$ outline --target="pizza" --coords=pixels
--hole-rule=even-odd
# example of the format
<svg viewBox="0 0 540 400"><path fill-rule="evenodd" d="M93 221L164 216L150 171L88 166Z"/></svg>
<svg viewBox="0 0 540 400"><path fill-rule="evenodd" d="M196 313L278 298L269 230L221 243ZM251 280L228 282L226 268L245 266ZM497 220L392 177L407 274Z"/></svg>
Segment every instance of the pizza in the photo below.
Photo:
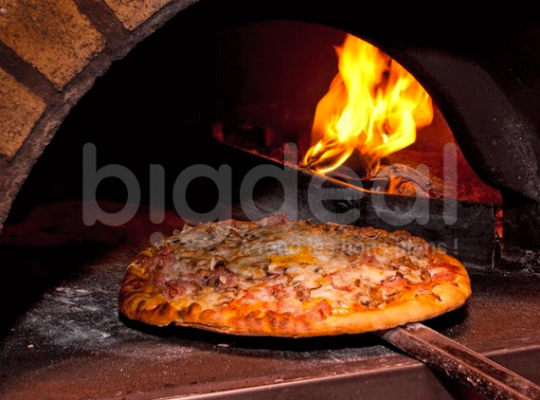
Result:
<svg viewBox="0 0 540 400"><path fill-rule="evenodd" d="M358 227L333 223L313 223L303 220L290 220L284 215L275 215L256 221L220 221L193 226L187 225L160 243L139 253L129 265L120 290L119 303L120 312L131 319L158 326L173 324L231 334L301 337L360 333L391 328L404 324L432 318L463 305L471 293L470 282L466 269L459 261L421 239L403 231L388 232L370 227Z"/></svg>

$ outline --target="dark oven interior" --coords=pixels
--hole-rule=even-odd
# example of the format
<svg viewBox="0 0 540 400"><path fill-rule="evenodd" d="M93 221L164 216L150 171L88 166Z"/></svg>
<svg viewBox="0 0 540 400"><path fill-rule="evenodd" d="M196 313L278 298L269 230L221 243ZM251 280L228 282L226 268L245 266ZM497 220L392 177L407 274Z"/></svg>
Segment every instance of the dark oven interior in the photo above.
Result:
<svg viewBox="0 0 540 400"><path fill-rule="evenodd" d="M360 197L354 185L346 187L345 198L325 204L335 219L354 208L362 210L355 224L407 230L424 237L462 260L471 272L474 296L466 307L426 323L538 383L538 290L540 263L539 205L540 59L540 23L533 13L500 12L488 17L456 10L422 19L417 9L369 2L225 2L204 0L187 8L109 69L72 110L22 186L0 236L4 259L15 260L17 268L7 268L7 281L25 289L15 303L10 291L1 294L4 304L14 303L4 313L2 333L2 392L10 398L105 398L150 399L203 395L209 398L297 397L304 392L315 398L346 398L354 394L382 398L481 398L468 389L451 382L368 334L305 340L233 337L188 329L144 327L119 317L116 307L117 291L127 263L140 250L189 221L283 211L297 213L296 217L317 218L309 209L304 189L314 179L323 179L331 187L341 183L251 152L264 148L269 129L279 143L294 142L301 150L316 106L336 72L335 49L347 31L369 41L405 66L424 86L436 104L436 127L418 133L417 154L442 153L445 144L453 143L463 168L457 171L466 198L429 200L427 223L417 215L403 222L400 217L415 210L416 197L366 193ZM232 166L231 201L224 201L217 181L197 176L186 186L186 203L177 204L173 187L183 172L195 165ZM248 170L262 164L297 173L292 204L287 179L263 179L253 187L253 204L242 208L239 187ZM382 198L391 215L383 218L376 204ZM98 199L98 218L84 203L94 199ZM106 222L107 213L121 219ZM449 223L448 209L456 215Z"/></svg>

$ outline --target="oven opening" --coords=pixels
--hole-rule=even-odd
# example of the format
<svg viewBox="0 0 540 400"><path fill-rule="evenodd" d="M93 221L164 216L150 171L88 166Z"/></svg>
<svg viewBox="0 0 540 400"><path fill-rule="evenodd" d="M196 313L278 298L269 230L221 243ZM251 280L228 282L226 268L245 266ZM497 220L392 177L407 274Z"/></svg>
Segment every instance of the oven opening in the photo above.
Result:
<svg viewBox="0 0 540 400"><path fill-rule="evenodd" d="M436 198L452 198L459 201L498 204L502 202L500 192L480 179L466 161L455 140L440 110L417 80L398 63L379 49L358 37L335 30L311 24L288 21L253 24L239 29L239 52L250 54L264 51L256 65L251 61L242 66L247 76L243 85L241 97L232 113L221 120L212 121L213 137L219 141L283 163L286 145L294 145L297 150L296 164L308 170L350 183L365 189L400 195L419 195ZM302 31L301 41L305 48L301 53L282 37ZM455 157L456 165L444 165L445 148L450 157ZM314 107L310 114L308 106L301 107L296 104L300 95L307 98L302 102ZM315 107L313 99L318 92L321 96ZM328 91L321 94L323 83L327 83ZM328 49L335 49L336 53L331 59ZM290 63L287 69L283 67L283 63ZM267 43L261 51L261 42ZM415 170L420 164L422 172ZM288 37L290 41L300 40Z"/></svg>

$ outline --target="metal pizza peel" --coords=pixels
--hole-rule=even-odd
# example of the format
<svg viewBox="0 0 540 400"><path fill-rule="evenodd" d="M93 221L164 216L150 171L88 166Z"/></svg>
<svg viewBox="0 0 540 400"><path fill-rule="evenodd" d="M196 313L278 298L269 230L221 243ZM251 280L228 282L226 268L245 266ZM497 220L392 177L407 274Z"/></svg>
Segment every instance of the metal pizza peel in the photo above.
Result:
<svg viewBox="0 0 540 400"><path fill-rule="evenodd" d="M401 327L383 331L375 332L378 336L410 355L451 378L459 381L479 392L489 399L528 400L535 399L540 400L540 386L509 370L480 354L464 346L420 323L412 323Z"/></svg>

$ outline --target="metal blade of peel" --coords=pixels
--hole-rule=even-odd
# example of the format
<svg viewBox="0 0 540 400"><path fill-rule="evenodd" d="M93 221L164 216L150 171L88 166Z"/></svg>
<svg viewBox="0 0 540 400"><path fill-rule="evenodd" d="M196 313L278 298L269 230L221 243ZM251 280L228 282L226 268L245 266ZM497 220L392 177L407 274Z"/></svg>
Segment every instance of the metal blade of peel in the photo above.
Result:
<svg viewBox="0 0 540 400"><path fill-rule="evenodd" d="M489 399L516 399L523 400L540 399L540 387L528 380L464 346L435 331L420 323L413 323L404 326L384 331L376 332L380 337L403 351L433 368L444 373L450 378L458 380L481 393Z"/></svg>

